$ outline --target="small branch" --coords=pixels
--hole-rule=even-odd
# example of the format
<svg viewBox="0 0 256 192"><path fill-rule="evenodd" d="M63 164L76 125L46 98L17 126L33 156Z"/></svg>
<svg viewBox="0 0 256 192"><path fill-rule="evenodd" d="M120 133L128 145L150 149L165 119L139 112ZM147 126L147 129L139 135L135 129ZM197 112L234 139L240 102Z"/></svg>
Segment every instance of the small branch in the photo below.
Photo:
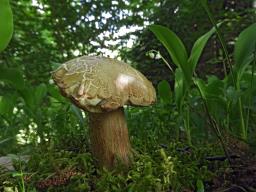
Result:
<svg viewBox="0 0 256 192"><path fill-rule="evenodd" d="M212 156L204 158L209 161L223 161L227 159L227 157L225 156ZM230 155L230 159L236 159L241 157L238 155Z"/></svg>

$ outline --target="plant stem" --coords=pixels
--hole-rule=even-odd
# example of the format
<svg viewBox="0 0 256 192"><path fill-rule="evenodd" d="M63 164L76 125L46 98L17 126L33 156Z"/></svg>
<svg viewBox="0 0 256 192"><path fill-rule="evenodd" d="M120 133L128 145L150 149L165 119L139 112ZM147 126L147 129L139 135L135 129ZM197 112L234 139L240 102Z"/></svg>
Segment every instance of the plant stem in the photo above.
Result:
<svg viewBox="0 0 256 192"><path fill-rule="evenodd" d="M227 47L223 38L219 31L215 20L212 14L209 9L208 4L207 6L207 1L201 0L201 4L205 10L211 22L214 26L216 30L217 35L222 47L226 59L229 66L232 79L234 85L238 91L240 90L239 87L239 85L236 79L235 78L231 61L228 54ZM238 99L238 100L240 120L241 131L241 135L242 139L247 140L247 130L245 126L245 121L243 111L243 107L241 98ZM227 76L227 72L225 71L225 76ZM226 70L226 65L224 69L225 70Z"/></svg>
<svg viewBox="0 0 256 192"><path fill-rule="evenodd" d="M227 101L227 105L226 112L227 113L226 116L226 129L227 131L231 131L230 128L230 101Z"/></svg>
<svg viewBox="0 0 256 192"><path fill-rule="evenodd" d="M23 174L21 166L21 162L19 162L20 168L20 172L21 182L21 186L22 192L23 192L27 191L25 190L25 186L24 181ZM20 161L20 160L19 159L19 161Z"/></svg>
<svg viewBox="0 0 256 192"><path fill-rule="evenodd" d="M205 3L201 0L201 4L205 10L209 18L209 19L214 27L215 27L218 38L221 44L222 48L223 49L226 60L230 69L232 80L234 85L236 85L236 81L235 81L233 69L230 58L229 57L226 45L224 40L219 30L215 20L206 2ZM227 76L227 68L225 63L224 61L224 66L223 64L225 76Z"/></svg>
<svg viewBox="0 0 256 192"><path fill-rule="evenodd" d="M223 139L219 128L218 125L211 115L208 107L207 102L203 96L202 92L201 91L198 87L199 86L195 86L198 88L201 98L202 98L205 110L210 123L216 135L220 142L226 157L227 157L229 164L231 164L231 159L227 149L225 143Z"/></svg>
<svg viewBox="0 0 256 192"><path fill-rule="evenodd" d="M152 54L153 53L159 54L160 57L169 69L172 73L173 75L174 73L174 71L168 62L162 55L160 52L161 51L151 50Z"/></svg>
<svg viewBox="0 0 256 192"><path fill-rule="evenodd" d="M188 143L191 147L192 145L191 137L190 124L190 115L189 117L190 113L189 108L188 106L185 111L185 115L184 124L186 132Z"/></svg>
<svg viewBox="0 0 256 192"><path fill-rule="evenodd" d="M243 109L241 97L238 99L239 109L240 119L241 133L241 137L243 140L247 140L247 130L245 126L245 122L243 113Z"/></svg>

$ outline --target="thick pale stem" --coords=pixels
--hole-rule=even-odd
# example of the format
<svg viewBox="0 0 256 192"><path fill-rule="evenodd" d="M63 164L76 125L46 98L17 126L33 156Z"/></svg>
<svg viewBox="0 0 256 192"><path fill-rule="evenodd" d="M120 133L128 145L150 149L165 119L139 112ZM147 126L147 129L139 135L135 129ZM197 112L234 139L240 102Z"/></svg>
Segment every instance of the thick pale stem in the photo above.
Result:
<svg viewBox="0 0 256 192"><path fill-rule="evenodd" d="M105 167L109 168L113 168L117 162L121 163L128 166L130 162L131 154L131 149L129 140L128 131L123 108L118 108L118 109L110 112L100 113L89 113L90 138L91 140L92 151L94 155L99 162L99 165Z"/></svg>

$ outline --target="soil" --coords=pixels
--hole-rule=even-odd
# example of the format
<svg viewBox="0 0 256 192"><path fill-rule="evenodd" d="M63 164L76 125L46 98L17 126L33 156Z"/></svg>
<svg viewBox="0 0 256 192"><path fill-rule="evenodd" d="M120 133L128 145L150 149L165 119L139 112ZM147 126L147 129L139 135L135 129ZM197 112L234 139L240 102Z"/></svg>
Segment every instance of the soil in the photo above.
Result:
<svg viewBox="0 0 256 192"><path fill-rule="evenodd" d="M233 139L228 140L228 150L231 155L236 158L231 158L231 163L229 167L221 171L215 179L209 183L207 191L212 192L256 192L256 154L249 147L246 143Z"/></svg>

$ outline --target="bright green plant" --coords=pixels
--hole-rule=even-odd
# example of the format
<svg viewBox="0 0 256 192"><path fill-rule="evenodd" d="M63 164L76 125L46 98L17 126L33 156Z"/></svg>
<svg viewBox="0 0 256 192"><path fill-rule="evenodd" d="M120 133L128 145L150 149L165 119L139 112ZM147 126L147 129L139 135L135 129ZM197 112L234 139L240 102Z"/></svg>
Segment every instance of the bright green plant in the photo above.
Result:
<svg viewBox="0 0 256 192"><path fill-rule="evenodd" d="M158 82L157 91L158 89L158 93L160 97L164 103L168 104L172 102L172 95L171 88L169 84L166 80L162 80L159 84Z"/></svg>
<svg viewBox="0 0 256 192"><path fill-rule="evenodd" d="M245 124L244 111L245 111L244 104L248 103L245 98L249 98L249 101L251 101L253 97L254 90L252 84L254 80L254 67L253 60L255 60L255 47L256 41L254 36L256 32L256 24L253 24L241 32L235 44L234 57L234 61L235 61L233 77L230 73L224 80L220 80L216 78L207 84L203 81L199 79L195 80L195 82L198 87L200 91L202 96L206 102L209 108L211 108L215 105L220 109L224 107L226 110L226 123L224 126L226 129L235 133L234 130L229 130L230 124L230 115L232 115L232 109L237 110L233 107L238 105L238 110L240 119L239 134L242 139L247 140L248 134L248 129L249 123ZM247 106L247 122L249 121L249 109L252 109L252 101ZM248 69L251 70L250 78L244 79L245 74ZM234 86L232 79L234 76L236 84ZM241 82L245 90L243 92L241 89ZM214 119L218 118L218 114L212 115L216 118ZM250 64L253 65L249 69Z"/></svg>
<svg viewBox="0 0 256 192"><path fill-rule="evenodd" d="M234 74L236 85L235 85L238 92L240 91L241 85L240 86L241 79L244 74L246 69L247 69L249 64L250 64L255 60L256 40L255 36L256 32L256 23L250 26L243 31L241 32L235 45L234 56L235 65L234 68ZM243 105L241 97L240 96L238 102L240 110L240 115L241 129L240 134L242 139L247 140L248 136L248 123L246 127L246 125L244 115ZM252 82L254 74L251 79L251 80ZM252 73L253 75L253 71L252 69Z"/></svg>
<svg viewBox="0 0 256 192"><path fill-rule="evenodd" d="M184 45L177 35L166 27L155 25L150 26L149 28L166 48L173 62L177 67L175 71L175 84L174 88L175 96L175 101L181 117L183 120L183 125L187 135L188 143L191 144L191 127L190 118L191 108L188 103L188 96L191 95L192 84L196 86L203 101L207 116L212 127L217 135L222 141L224 143L221 137L220 127L219 124L223 124L226 130L229 130L230 124L230 115L232 115L231 109L234 105L238 104L239 120L240 118L239 134L243 140L247 140L248 134L249 118L250 112L249 108L252 108L252 103L247 107L247 118L244 114L245 111L242 96L247 98L248 92L242 92L241 87L242 78L245 71L255 58L255 53L256 41L255 37L256 31L256 24L251 25L240 34L235 45L234 58L235 65L233 67L230 60L224 40L218 29L220 24L217 25L209 9L206 1L200 1L206 11L214 27L208 32L199 38L194 44L191 51L190 56L188 56ZM226 79L223 81L216 79L212 79L207 86L204 81L196 76L195 69L204 48L208 40L216 30L216 32L222 46L226 60L229 66L230 72ZM231 94L223 90L231 91L233 85L235 92L232 94L237 94L237 101L229 97L227 97ZM226 118L224 125L221 121L221 115L217 113L224 114ZM253 64L250 81L253 82L254 66ZM225 63L224 61L224 69L226 75L227 73ZM252 94L251 94L248 99L252 101ZM161 97L164 98L162 93L159 92ZM219 109L225 109L220 113ZM250 87L252 90L252 82Z"/></svg>
<svg viewBox="0 0 256 192"><path fill-rule="evenodd" d="M0 66L0 81L2 81L6 84L9 84L14 88L18 90L23 89L24 87L24 79L22 75L22 72L18 69L11 68L7 68L2 66Z"/></svg>
<svg viewBox="0 0 256 192"><path fill-rule="evenodd" d="M233 82L234 80L232 67L232 63L231 65L230 59L228 55L228 51L227 50L226 45L221 34L220 33L219 28L218 30L217 24L210 10L208 5L208 1L206 0L200 0L200 2L202 6L206 12L208 16L210 21L215 28L216 30L217 35L220 41L222 48L224 52L225 58L227 61L227 63L230 69L232 77ZM223 62L223 67L225 74L226 76L227 74L227 67L225 62Z"/></svg>
<svg viewBox="0 0 256 192"><path fill-rule="evenodd" d="M205 190L204 189L204 185L202 180L197 180L196 187L197 185L197 192L204 192Z"/></svg>
<svg viewBox="0 0 256 192"><path fill-rule="evenodd" d="M24 174L21 169L20 172L17 172L13 173L13 177L16 177L20 179L19 186L19 190L22 192L26 192L24 180Z"/></svg>
<svg viewBox="0 0 256 192"><path fill-rule="evenodd" d="M199 59L206 44L209 39L215 31L215 28L213 28L208 32L202 36L195 42L190 54L190 56L188 56L185 46L176 34L167 28L163 26L157 25L151 25L149 29L151 30L163 45L164 45L177 68L175 71L175 101L178 108L181 116L184 120L183 124L187 135L188 143L192 145L190 130L190 108L186 105L185 100L189 93L191 89L191 85L193 84L193 75L195 74L195 70L198 63Z"/></svg>
<svg viewBox="0 0 256 192"><path fill-rule="evenodd" d="M8 44L11 39L13 31L13 18L12 11L10 5L9 0L0 0L0 52L1 52L6 48Z"/></svg>
<svg viewBox="0 0 256 192"><path fill-rule="evenodd" d="M222 34L221 36L220 32L216 26L216 22L209 8L208 4L206 0L200 0L200 2L207 14L212 24L216 27L216 31L221 44L222 48L224 52L225 58L230 69L229 79L231 79L235 87L237 92L240 92L240 86L241 78L244 72L244 71L252 61L255 50L256 44L255 34L256 30L256 24L254 24L249 27L243 31L241 32L235 45L234 56L234 61L235 63L234 70L231 61L228 54L227 47L224 40ZM249 117L249 112L247 109L247 117L245 117L242 99L240 96L238 99L238 104L240 120L240 137L245 140L249 139L248 138L248 122L247 124ZM223 62L224 64L224 70L227 77L227 67L225 66L225 62Z"/></svg>

